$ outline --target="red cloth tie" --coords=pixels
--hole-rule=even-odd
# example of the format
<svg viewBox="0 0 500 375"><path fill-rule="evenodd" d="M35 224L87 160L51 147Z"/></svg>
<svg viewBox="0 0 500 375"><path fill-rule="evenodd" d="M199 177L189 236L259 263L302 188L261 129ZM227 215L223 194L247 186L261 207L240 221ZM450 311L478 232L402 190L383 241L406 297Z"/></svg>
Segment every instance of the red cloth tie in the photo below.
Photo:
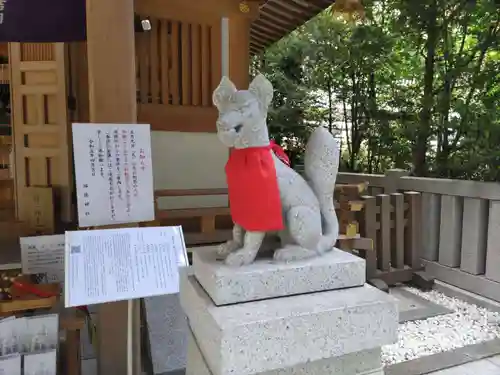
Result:
<svg viewBox="0 0 500 375"><path fill-rule="evenodd" d="M234 222L248 231L278 231L284 228L282 208L281 203L275 166L271 151L272 145L261 147L255 147L232 150L225 168L228 187L228 191L231 215Z"/></svg>
<svg viewBox="0 0 500 375"><path fill-rule="evenodd" d="M280 146L273 140L270 141L271 148L274 153L282 162L288 166L290 166L290 162L289 158L281 146Z"/></svg>

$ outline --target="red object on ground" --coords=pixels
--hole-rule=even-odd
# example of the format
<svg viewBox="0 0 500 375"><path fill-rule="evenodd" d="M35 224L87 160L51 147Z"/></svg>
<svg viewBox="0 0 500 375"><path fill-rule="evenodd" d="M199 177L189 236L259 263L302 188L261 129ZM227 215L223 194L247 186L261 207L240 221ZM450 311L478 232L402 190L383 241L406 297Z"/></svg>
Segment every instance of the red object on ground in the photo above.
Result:
<svg viewBox="0 0 500 375"><path fill-rule="evenodd" d="M282 162L288 166L290 166L290 162L289 158L281 146L278 145L275 141L271 140L270 142L271 148L274 153Z"/></svg>
<svg viewBox="0 0 500 375"><path fill-rule="evenodd" d="M228 191L231 215L234 222L248 231L276 231L284 229L283 217L275 166L271 151L271 145L263 147L256 147L232 150L225 168L228 186Z"/></svg>

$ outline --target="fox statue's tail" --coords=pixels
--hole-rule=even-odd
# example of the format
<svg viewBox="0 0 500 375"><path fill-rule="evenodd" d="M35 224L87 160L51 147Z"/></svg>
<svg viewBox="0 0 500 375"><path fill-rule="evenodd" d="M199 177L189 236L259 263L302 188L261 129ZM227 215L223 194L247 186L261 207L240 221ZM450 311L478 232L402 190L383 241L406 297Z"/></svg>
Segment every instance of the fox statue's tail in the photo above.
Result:
<svg viewBox="0 0 500 375"><path fill-rule="evenodd" d="M322 127L318 127L312 134L308 141L305 152L305 174L309 184L317 197L319 201L323 224L323 234L317 250L320 254L330 250L334 247L339 235L339 225L334 206L333 194L338 170L340 149L338 143L330 132Z"/></svg>

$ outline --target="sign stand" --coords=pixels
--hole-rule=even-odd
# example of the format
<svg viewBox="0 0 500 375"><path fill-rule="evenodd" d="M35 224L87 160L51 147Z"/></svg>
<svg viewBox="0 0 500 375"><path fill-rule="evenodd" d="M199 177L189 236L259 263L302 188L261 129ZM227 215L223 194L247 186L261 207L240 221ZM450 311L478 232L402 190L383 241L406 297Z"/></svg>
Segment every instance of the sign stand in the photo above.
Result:
<svg viewBox="0 0 500 375"><path fill-rule="evenodd" d="M73 146L74 152L79 226L97 229L106 229L136 226L140 223L154 220L154 197L151 150L150 126L143 124L118 124L81 123L73 125ZM126 339L127 375L137 375L141 374L140 355L140 344L134 345L135 340L140 340L140 311L135 300L128 300L127 305Z"/></svg>
<svg viewBox="0 0 500 375"><path fill-rule="evenodd" d="M134 372L133 360L134 354L134 318L135 317L134 310L134 300L128 300L127 303L128 310L127 323L127 375L135 375Z"/></svg>
<svg viewBox="0 0 500 375"><path fill-rule="evenodd" d="M179 267L188 266L187 252L181 227L145 227L141 228L116 228L100 230L75 231L65 232L65 283L64 296L66 307L84 306L111 302L126 301L127 310L126 333L126 375L136 375L134 364L136 357L134 351L137 317L136 310L138 299L174 293L179 293Z"/></svg>

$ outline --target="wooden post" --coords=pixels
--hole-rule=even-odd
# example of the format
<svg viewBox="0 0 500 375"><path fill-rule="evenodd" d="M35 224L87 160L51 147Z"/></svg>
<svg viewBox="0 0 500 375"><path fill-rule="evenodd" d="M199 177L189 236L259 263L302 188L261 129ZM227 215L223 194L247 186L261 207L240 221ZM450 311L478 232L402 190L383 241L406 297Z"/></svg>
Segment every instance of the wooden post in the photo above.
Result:
<svg viewBox="0 0 500 375"><path fill-rule="evenodd" d="M393 268L402 269L404 268L404 240L405 220L404 213L405 209L404 204L404 195L400 193L391 193L391 202L394 209L394 215L392 220L394 224L393 229L392 241L391 264Z"/></svg>
<svg viewBox="0 0 500 375"><path fill-rule="evenodd" d="M370 196L363 196L362 198L364 201L365 205L363 213L364 219L363 217L362 224L361 233L362 237L369 238L373 241L373 251L365 251L365 256L367 272L367 279L375 278L377 267L377 254L378 250L377 231L376 197Z"/></svg>
<svg viewBox="0 0 500 375"><path fill-rule="evenodd" d="M401 169L391 169L386 172L384 180L384 193L386 194L397 193L398 191L398 182L401 177L404 177L409 175L409 171Z"/></svg>
<svg viewBox="0 0 500 375"><path fill-rule="evenodd" d="M87 0L87 36L90 121L98 123L137 123L135 61L134 6L134 0ZM98 319L98 371L100 375L114 374L118 375L127 374L127 323L129 318L128 303L126 301L100 305ZM140 320L138 315L135 318L136 326L134 330L135 342L139 342ZM140 350L134 359L135 374L140 374ZM133 314L138 313L139 300Z"/></svg>
<svg viewBox="0 0 500 375"><path fill-rule="evenodd" d="M377 239L378 242L376 246L378 253L378 269L382 271L390 271L391 259L391 211L390 196L386 194L381 194L376 197L376 201L380 211L379 222L379 235Z"/></svg>
<svg viewBox="0 0 500 375"><path fill-rule="evenodd" d="M229 76L238 89L247 89L249 84L249 69L250 61L249 57L250 37L250 27L251 19L244 16L240 16L238 17L232 17L228 19L229 43Z"/></svg>
<svg viewBox="0 0 500 375"><path fill-rule="evenodd" d="M407 217L407 224L405 236L405 263L415 271L421 270L420 250L421 246L421 226L420 228L421 220L421 194L417 192L405 192L404 195L409 207Z"/></svg>

